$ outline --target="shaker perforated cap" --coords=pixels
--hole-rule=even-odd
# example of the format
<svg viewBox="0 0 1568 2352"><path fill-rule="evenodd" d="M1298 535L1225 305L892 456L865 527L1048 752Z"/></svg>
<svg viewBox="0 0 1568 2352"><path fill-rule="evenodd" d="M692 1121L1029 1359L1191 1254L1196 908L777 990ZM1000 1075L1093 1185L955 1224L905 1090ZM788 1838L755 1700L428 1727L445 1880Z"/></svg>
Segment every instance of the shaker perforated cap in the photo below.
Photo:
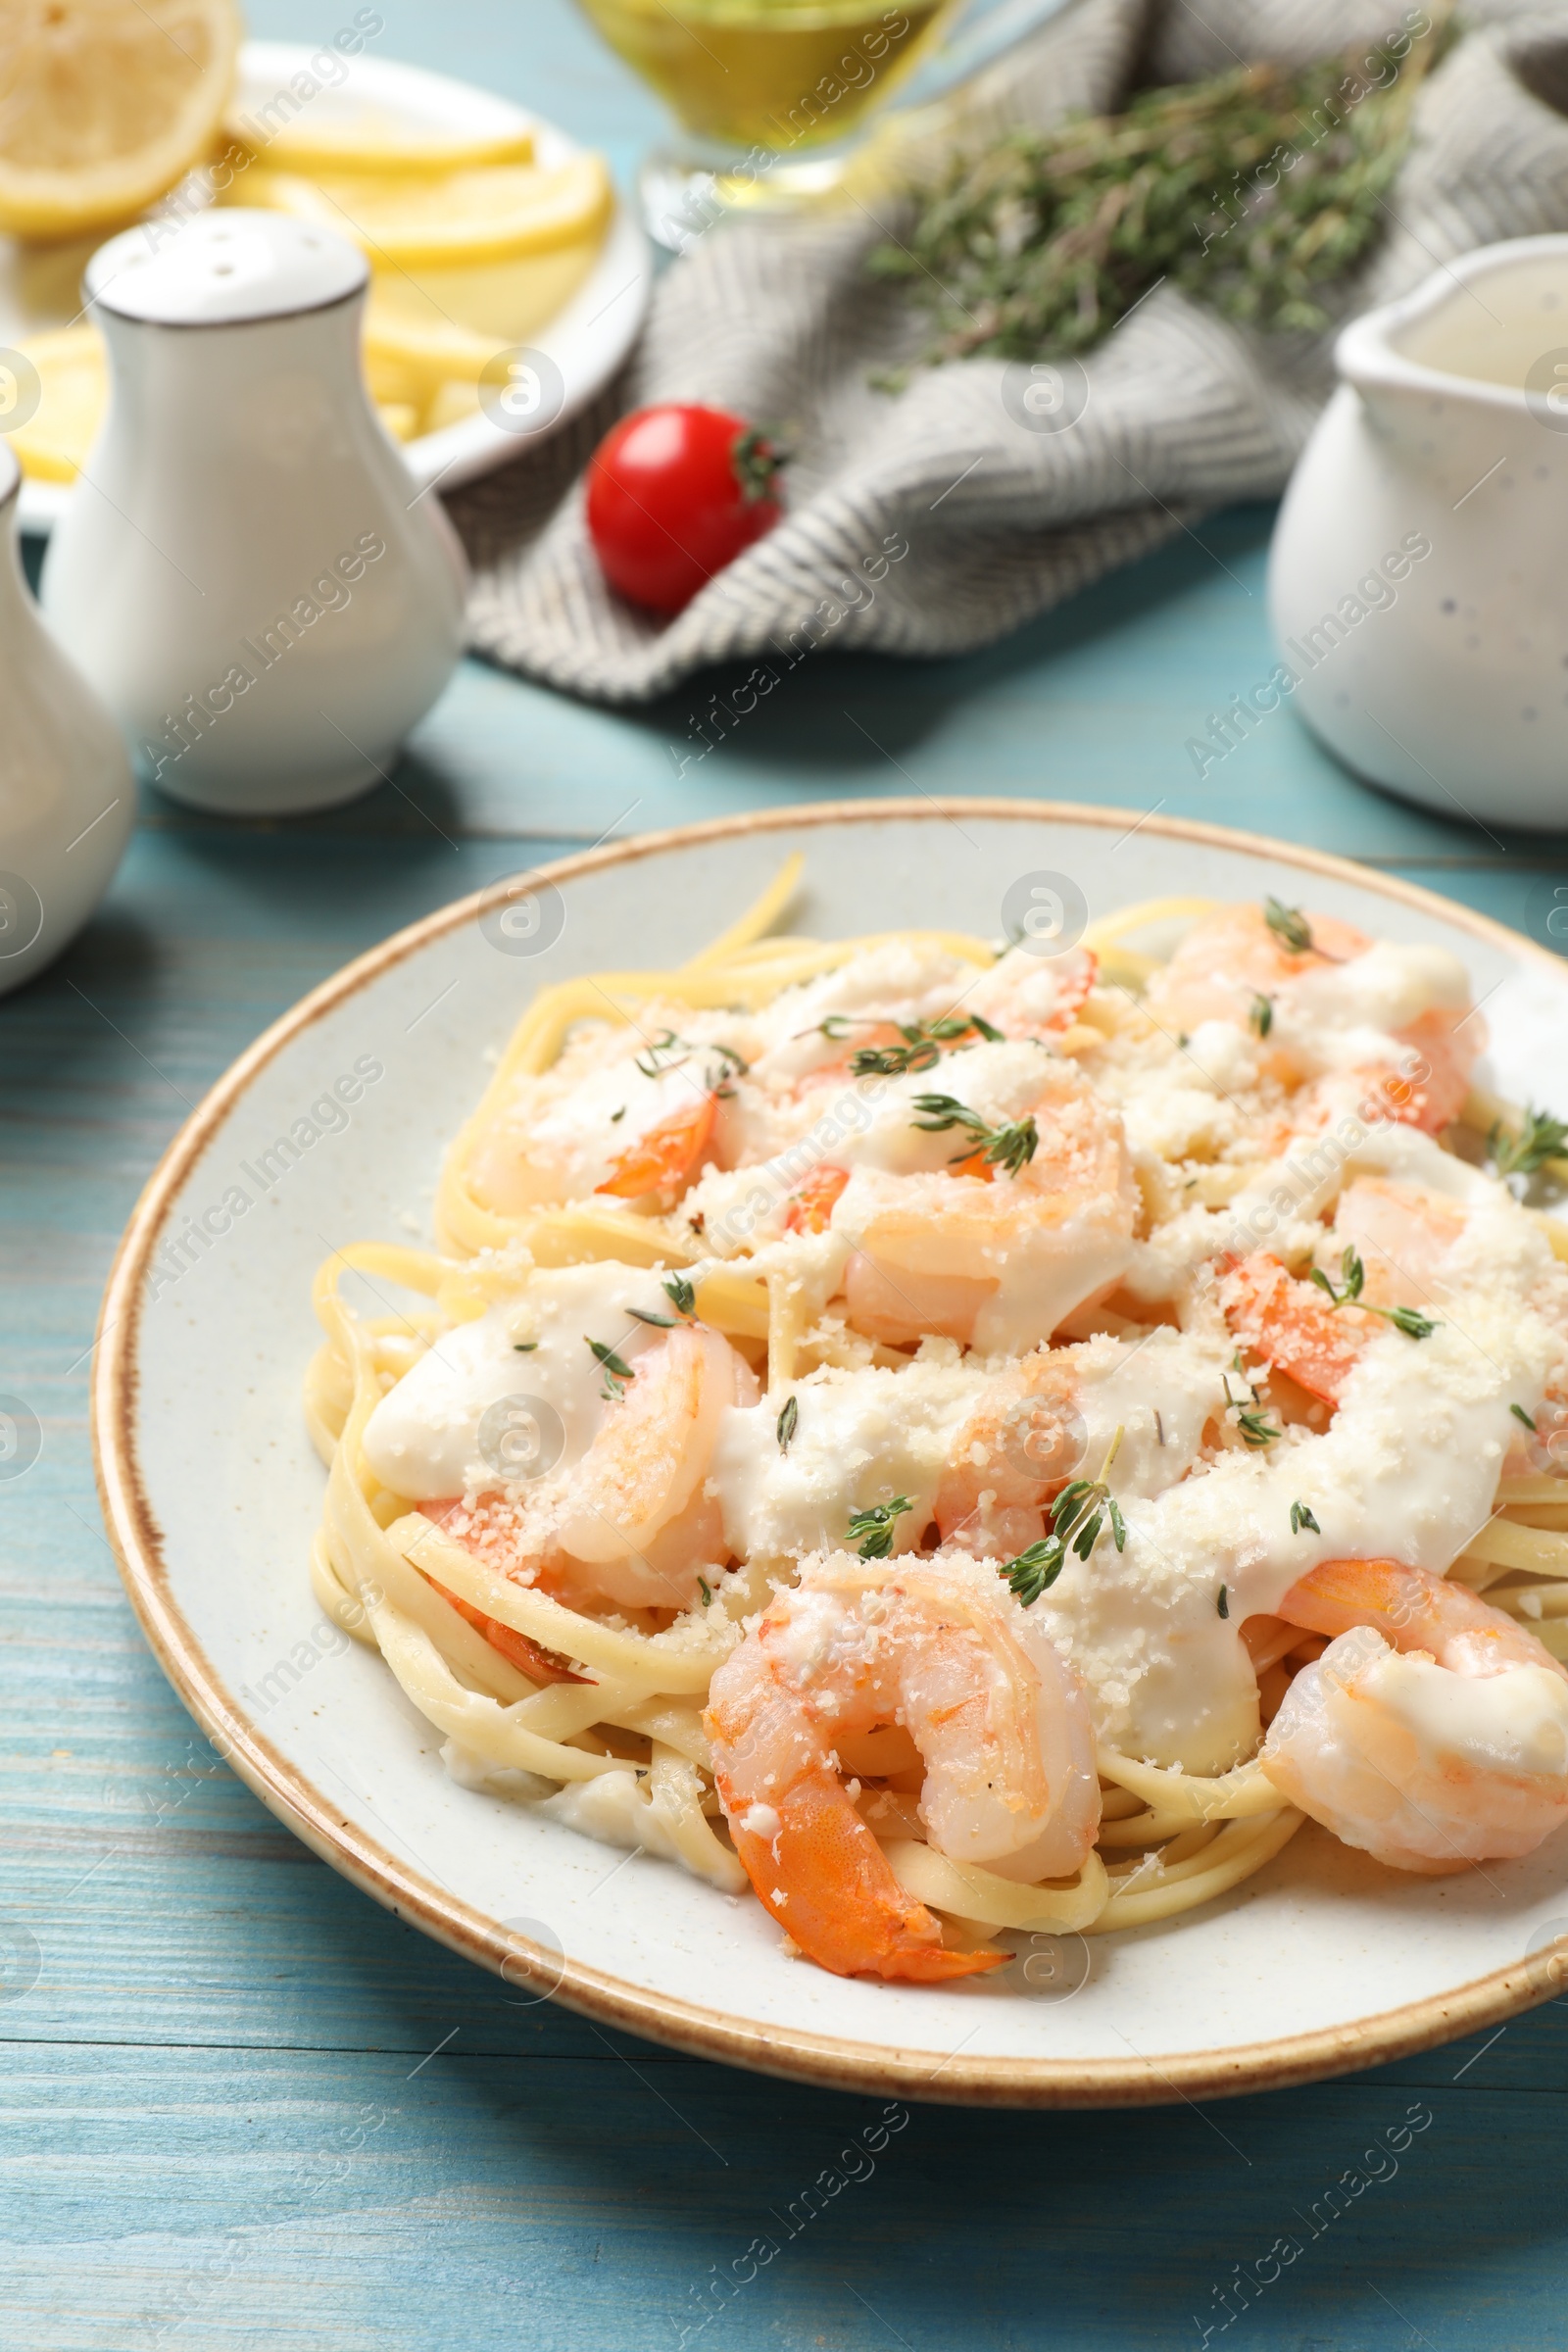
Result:
<svg viewBox="0 0 1568 2352"><path fill-rule="evenodd" d="M176 227L155 220L127 229L98 250L87 266L83 284L91 302L127 318L178 328L265 320L333 306L363 289L369 271L362 252L332 231L279 213L251 209L215 208Z"/></svg>

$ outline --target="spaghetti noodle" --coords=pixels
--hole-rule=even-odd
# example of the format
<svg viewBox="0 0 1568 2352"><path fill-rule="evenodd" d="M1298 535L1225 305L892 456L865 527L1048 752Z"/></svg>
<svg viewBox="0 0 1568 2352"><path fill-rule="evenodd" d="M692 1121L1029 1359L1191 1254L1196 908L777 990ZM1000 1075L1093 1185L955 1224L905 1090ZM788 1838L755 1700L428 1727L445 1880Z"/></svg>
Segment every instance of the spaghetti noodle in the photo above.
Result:
<svg viewBox="0 0 1568 2352"><path fill-rule="evenodd" d="M1417 1661L1453 1683L1478 1670L1442 1650L1427 1586L1405 1590L1406 1621L1338 1573L1394 1554L1513 1643L1494 1681L1530 1674L1532 1747L1507 1763L1568 1815L1568 1730L1552 1780L1556 1683L1568 1693L1568 1242L1484 1164L1500 1138L1545 1138L1514 1170L1559 1173L1549 1134L1469 1084L1479 1028L1451 958L1369 943L1329 918L1175 900L1124 909L1058 956L932 930L827 943L769 935L799 881L799 858L732 930L679 970L604 972L540 992L445 1163L433 1253L368 1242L333 1254L315 1286L324 1340L306 1380L307 1420L330 1475L311 1570L322 1607L380 1654L466 1785L512 1794L605 1839L673 1859L727 1893L746 1887L825 1966L923 1979L988 1966L1006 1931L1102 1933L1192 1911L1262 1869L1309 1813L1406 1869L1462 1863L1312 1781L1326 1721L1352 1699L1453 1764ZM1462 1756L1482 1818L1502 1767ZM1371 1626L1386 1654L1333 1670ZM385 1311L350 1304L348 1275Z"/></svg>

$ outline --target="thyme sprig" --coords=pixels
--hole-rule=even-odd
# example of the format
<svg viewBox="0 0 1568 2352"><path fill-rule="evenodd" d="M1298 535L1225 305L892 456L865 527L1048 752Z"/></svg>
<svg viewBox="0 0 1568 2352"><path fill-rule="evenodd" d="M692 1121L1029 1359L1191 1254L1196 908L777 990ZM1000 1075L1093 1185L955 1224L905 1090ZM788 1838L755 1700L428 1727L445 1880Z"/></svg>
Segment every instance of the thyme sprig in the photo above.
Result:
<svg viewBox="0 0 1568 2352"><path fill-rule="evenodd" d="M649 1042L647 1061L640 1056L635 1057L635 1067L649 1079L655 1079L668 1069L679 1065L671 1056L678 1054L683 1059L695 1049L671 1029L666 1029L660 1037Z"/></svg>
<svg viewBox="0 0 1568 2352"><path fill-rule="evenodd" d="M953 1165L982 1152L986 1163L1003 1168L1010 1176L1015 1177L1034 1156L1040 1139L1034 1116L995 1129L984 1118L950 1095L929 1092L913 1098L913 1107L928 1114L912 1122L916 1128L929 1132L943 1132L963 1127L971 1137L968 1149L953 1155Z"/></svg>
<svg viewBox="0 0 1568 2352"><path fill-rule="evenodd" d="M1498 1120L1489 1134L1488 1147L1499 1179L1515 1174L1527 1176L1538 1172L1546 1160L1562 1156L1568 1141L1568 1124L1545 1112L1527 1106L1518 1133L1509 1136Z"/></svg>
<svg viewBox="0 0 1568 2352"><path fill-rule="evenodd" d="M696 1053L710 1053L718 1056L718 1068L705 1071L705 1085L724 1100L733 1094L730 1078L747 1075L750 1063L732 1047L716 1041L700 1047L684 1039L671 1029L666 1029L661 1036L649 1043L647 1059L636 1057L634 1066L651 1081L681 1066ZM623 1111L612 1114L617 1121Z"/></svg>
<svg viewBox="0 0 1568 2352"><path fill-rule="evenodd" d="M892 1550L896 1520L913 1507L911 1498L900 1494L885 1502L868 1506L852 1514L846 1533L845 1543L858 1546L861 1560L877 1560L887 1558Z"/></svg>
<svg viewBox="0 0 1568 2352"><path fill-rule="evenodd" d="M626 1310L632 1317L643 1324L660 1329L677 1328L677 1320L690 1321L695 1317L696 1299L694 1287L682 1276L677 1274L662 1282L661 1288L678 1312L673 1317L657 1311L631 1306Z"/></svg>
<svg viewBox="0 0 1568 2352"><path fill-rule="evenodd" d="M1045 133L1021 132L956 164L923 196L913 223L869 257L873 274L909 282L914 298L935 314L937 333L921 358L928 365L980 354L1028 361L1088 351L1162 278L1236 321L1264 329L1320 332L1332 322L1324 292L1361 260L1385 224L1387 196L1406 151L1413 98L1446 42L1446 9L1419 37L1319 61L1294 72L1269 64L1243 66L1206 80L1144 91L1117 117L1077 117Z"/></svg>
<svg viewBox="0 0 1568 2352"><path fill-rule="evenodd" d="M1120 1510L1105 1482L1124 1434L1118 1425L1096 1480L1071 1480L1056 1496L1051 1509L1052 1531L999 1569L1023 1606L1031 1606L1056 1582L1070 1552L1087 1561L1108 1519L1117 1552L1124 1550L1127 1531Z"/></svg>
<svg viewBox="0 0 1568 2352"><path fill-rule="evenodd" d="M853 1076L917 1074L936 1065L944 1046L951 1046L973 1034L990 1043L1004 1042L1004 1033L981 1015L948 1015L930 1022L891 1023L881 1016L828 1015L817 1027L819 1033L837 1043L846 1038L854 1026L896 1027L903 1042L897 1046L868 1046L858 1049L850 1059Z"/></svg>
<svg viewBox="0 0 1568 2352"><path fill-rule="evenodd" d="M1353 1303L1359 1305L1362 1311L1381 1316L1409 1338L1419 1340L1430 1337L1440 1324L1415 1308L1404 1306L1390 1308L1372 1305L1362 1298L1365 1276L1364 1264L1353 1244L1343 1251L1341 1261L1342 1287L1337 1287L1323 1270L1315 1266L1309 1269L1309 1280L1326 1294L1335 1308Z"/></svg>
<svg viewBox="0 0 1568 2352"><path fill-rule="evenodd" d="M1282 1434L1268 1420L1260 1405L1257 1390L1248 1381L1248 1396L1242 1399L1231 1397L1228 1374L1222 1378L1226 1406L1236 1414L1235 1425L1245 1444L1250 1448L1260 1448L1274 1442ZM1240 1356L1233 1357L1233 1366L1241 1374Z"/></svg>

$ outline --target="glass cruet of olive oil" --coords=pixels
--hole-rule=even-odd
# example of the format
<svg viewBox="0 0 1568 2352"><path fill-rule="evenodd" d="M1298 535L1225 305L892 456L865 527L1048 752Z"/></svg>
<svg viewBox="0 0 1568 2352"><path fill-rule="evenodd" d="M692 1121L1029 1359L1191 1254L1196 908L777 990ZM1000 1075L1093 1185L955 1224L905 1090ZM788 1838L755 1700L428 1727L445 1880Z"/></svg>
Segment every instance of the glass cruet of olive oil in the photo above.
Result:
<svg viewBox="0 0 1568 2352"><path fill-rule="evenodd" d="M646 159L639 181L647 224L658 241L674 250L687 250L723 212L765 204L798 203L835 188L896 90L903 110L938 106L966 78L1073 0L578 0L601 33L665 102L678 126L671 141Z"/></svg>

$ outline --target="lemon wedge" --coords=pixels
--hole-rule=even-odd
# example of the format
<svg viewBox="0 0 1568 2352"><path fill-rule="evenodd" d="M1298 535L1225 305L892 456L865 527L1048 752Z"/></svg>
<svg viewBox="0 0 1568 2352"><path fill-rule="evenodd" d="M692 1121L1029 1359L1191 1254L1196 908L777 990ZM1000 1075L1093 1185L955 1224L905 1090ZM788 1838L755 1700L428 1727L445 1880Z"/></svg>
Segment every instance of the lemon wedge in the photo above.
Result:
<svg viewBox="0 0 1568 2352"><path fill-rule="evenodd" d="M30 237L59 237L126 219L172 187L207 150L228 100L242 29L235 0L50 0L47 6L0 0L3 106L0 110L0 229Z"/></svg>
<svg viewBox="0 0 1568 2352"><path fill-rule="evenodd" d="M330 226L359 243L374 265L401 270L472 266L549 251L600 233L608 220L613 197L604 158L585 151L552 171L526 165L498 165L432 175L335 172L314 178L262 166L245 174L243 201Z"/></svg>
<svg viewBox="0 0 1568 2352"><path fill-rule="evenodd" d="M479 135L423 133L413 130L406 120L366 109L352 116L322 122L301 121L258 141L255 125L242 116L231 115L225 126L234 141L259 157L265 153L267 168L312 178L325 174L430 175L497 166L532 164L535 139L528 128Z"/></svg>

